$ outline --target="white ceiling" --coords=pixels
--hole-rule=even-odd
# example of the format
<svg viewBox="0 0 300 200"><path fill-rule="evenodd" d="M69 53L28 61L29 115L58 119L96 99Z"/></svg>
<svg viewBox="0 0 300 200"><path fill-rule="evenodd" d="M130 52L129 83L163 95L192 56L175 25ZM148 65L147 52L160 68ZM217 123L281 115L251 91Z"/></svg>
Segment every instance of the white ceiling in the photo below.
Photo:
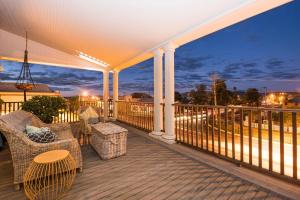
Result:
<svg viewBox="0 0 300 200"><path fill-rule="evenodd" d="M181 45L225 27L270 9L291 1L291 0L213 0L208 1L198 0L80 0L0 0L0 29L21 36L25 36L25 30L29 31L29 39L58 51L72 55L77 55L76 51L81 51L110 64L110 69L115 68L122 69L148 58L152 56L151 51L156 48L160 47L169 41L171 41ZM3 47L0 53L0 57L18 57L22 57L22 54L18 55L5 51Z"/></svg>

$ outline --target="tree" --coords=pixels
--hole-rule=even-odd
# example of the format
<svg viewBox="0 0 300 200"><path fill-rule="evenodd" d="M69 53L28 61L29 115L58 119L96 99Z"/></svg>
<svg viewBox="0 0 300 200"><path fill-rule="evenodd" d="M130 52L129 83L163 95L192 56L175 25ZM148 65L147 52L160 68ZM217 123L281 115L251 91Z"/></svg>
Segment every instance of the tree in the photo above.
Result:
<svg viewBox="0 0 300 200"><path fill-rule="evenodd" d="M239 105L241 102L238 95L237 88L235 87L233 87L233 91L231 93L231 104L235 105Z"/></svg>
<svg viewBox="0 0 300 200"><path fill-rule="evenodd" d="M228 89L227 91L227 86L225 82L225 80L219 79L217 79L214 85L215 85L215 88L212 88L212 90L215 90L216 94L217 105L226 105L230 104L231 100L231 93ZM214 104L214 92L212 92L211 95L211 100L210 102L213 106Z"/></svg>
<svg viewBox="0 0 300 200"><path fill-rule="evenodd" d="M244 96L244 102L251 106L260 106L261 104L261 96L257 89L255 88L248 88Z"/></svg>
<svg viewBox="0 0 300 200"><path fill-rule="evenodd" d="M197 86L196 85L196 90L191 90L190 94L191 98L191 103L195 104L204 105L208 103L208 97L206 89L206 85L202 84L201 84Z"/></svg>
<svg viewBox="0 0 300 200"><path fill-rule="evenodd" d="M178 102L182 102L182 96L180 92L176 91L175 92L174 96L175 94L175 101Z"/></svg>
<svg viewBox="0 0 300 200"><path fill-rule="evenodd" d="M132 98L153 98L148 94L144 93L140 93L136 92L137 93L133 93L131 94Z"/></svg>
<svg viewBox="0 0 300 200"><path fill-rule="evenodd" d="M57 117L60 113L60 110L66 109L67 105L65 99L61 97L38 96L34 96L33 98L25 102L24 103L22 107L23 110L30 112L34 114L40 118L43 122L48 123L52 123L53 119L53 117Z"/></svg>
<svg viewBox="0 0 300 200"><path fill-rule="evenodd" d="M181 93L177 91L175 91L175 101L179 102L183 104L188 104L190 102L188 97L187 94L188 93Z"/></svg>
<svg viewBox="0 0 300 200"><path fill-rule="evenodd" d="M78 110L80 107L80 105L79 96L74 96L69 98L68 97L68 101L67 104L70 110L71 111L73 112Z"/></svg>

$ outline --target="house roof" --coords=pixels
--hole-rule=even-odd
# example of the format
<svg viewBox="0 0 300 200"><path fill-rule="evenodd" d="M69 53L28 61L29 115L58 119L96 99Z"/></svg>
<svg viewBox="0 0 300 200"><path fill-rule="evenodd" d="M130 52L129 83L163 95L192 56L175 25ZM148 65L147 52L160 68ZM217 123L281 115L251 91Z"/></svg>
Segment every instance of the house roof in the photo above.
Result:
<svg viewBox="0 0 300 200"><path fill-rule="evenodd" d="M300 103L300 97L298 96L299 97L295 97L289 100L288 99L288 103Z"/></svg>
<svg viewBox="0 0 300 200"><path fill-rule="evenodd" d="M106 0L98 1L76 0L69 1L55 0L34 0L30 1L22 0L12 0L8 1L0 1L0 59L22 61L25 47L25 29L29 35L29 62L97 70L121 70L152 57L154 49L161 48L171 42L178 46L182 45L266 11L293 0L228 0L224 1L216 0L203 1L189 0L166 0L162 1L144 0ZM78 57L80 52L109 64L108 68L84 60Z"/></svg>
<svg viewBox="0 0 300 200"><path fill-rule="evenodd" d="M23 92L23 91L18 89L15 87L15 83L9 82L0 82L0 92ZM53 93L54 91L50 89L48 85L44 84L35 84L35 88L34 86L33 89L29 92L36 92L49 93Z"/></svg>

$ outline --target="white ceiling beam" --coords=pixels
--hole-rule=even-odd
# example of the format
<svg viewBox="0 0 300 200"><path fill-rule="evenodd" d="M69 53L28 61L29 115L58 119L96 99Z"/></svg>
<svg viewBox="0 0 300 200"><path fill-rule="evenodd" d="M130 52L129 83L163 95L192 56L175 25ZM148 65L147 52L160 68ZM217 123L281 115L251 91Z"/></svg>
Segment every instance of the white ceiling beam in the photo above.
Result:
<svg viewBox="0 0 300 200"><path fill-rule="evenodd" d="M294 1L292 0L270 0L266 1L256 0L249 0L239 6L218 15L206 21L196 25L166 40L138 55L132 59L119 65L115 67L120 71L145 60L153 57L153 52L157 49L162 47L170 42L174 43L179 46L183 45L205 36L232 25L240 22L257 15L275 8L282 5Z"/></svg>
<svg viewBox="0 0 300 200"><path fill-rule="evenodd" d="M216 0L205 1L187 0L166 0L162 1L144 0L105 0L97 1L75 0L70 1L52 0L34 0L28 1L22 0L0 1L0 24L1 34L5 36L0 40L0 55L3 59L22 60L24 48L24 31L28 31L31 45L29 49L29 57L32 62L85 69L101 70L121 70L143 61L153 56L152 52L170 42L174 43L180 46L256 15L292 1L293 0L228 0L224 1ZM98 60L109 64L109 67L104 68L80 59L77 56L78 52L82 52Z"/></svg>
<svg viewBox="0 0 300 200"><path fill-rule="evenodd" d="M103 71L105 68L79 58L79 56L74 54L74 55L66 53L31 40L28 40L29 63L38 64L54 66L61 67L73 68L90 70L99 71ZM19 62L23 62L24 57L25 43L25 38L0 29L0 60L7 60Z"/></svg>

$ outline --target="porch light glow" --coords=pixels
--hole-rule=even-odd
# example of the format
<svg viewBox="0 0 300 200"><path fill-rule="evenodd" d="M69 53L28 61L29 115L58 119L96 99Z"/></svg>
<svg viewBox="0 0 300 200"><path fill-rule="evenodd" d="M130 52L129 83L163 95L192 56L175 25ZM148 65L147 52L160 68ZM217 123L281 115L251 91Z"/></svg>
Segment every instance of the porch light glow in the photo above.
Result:
<svg viewBox="0 0 300 200"><path fill-rule="evenodd" d="M82 96L88 96L88 92L86 91L85 90L82 94Z"/></svg>
<svg viewBox="0 0 300 200"><path fill-rule="evenodd" d="M79 56L80 58L93 63L99 65L103 67L105 67L109 66L109 64L104 62L105 61L102 61L98 59L88 55L82 52L79 52Z"/></svg>

